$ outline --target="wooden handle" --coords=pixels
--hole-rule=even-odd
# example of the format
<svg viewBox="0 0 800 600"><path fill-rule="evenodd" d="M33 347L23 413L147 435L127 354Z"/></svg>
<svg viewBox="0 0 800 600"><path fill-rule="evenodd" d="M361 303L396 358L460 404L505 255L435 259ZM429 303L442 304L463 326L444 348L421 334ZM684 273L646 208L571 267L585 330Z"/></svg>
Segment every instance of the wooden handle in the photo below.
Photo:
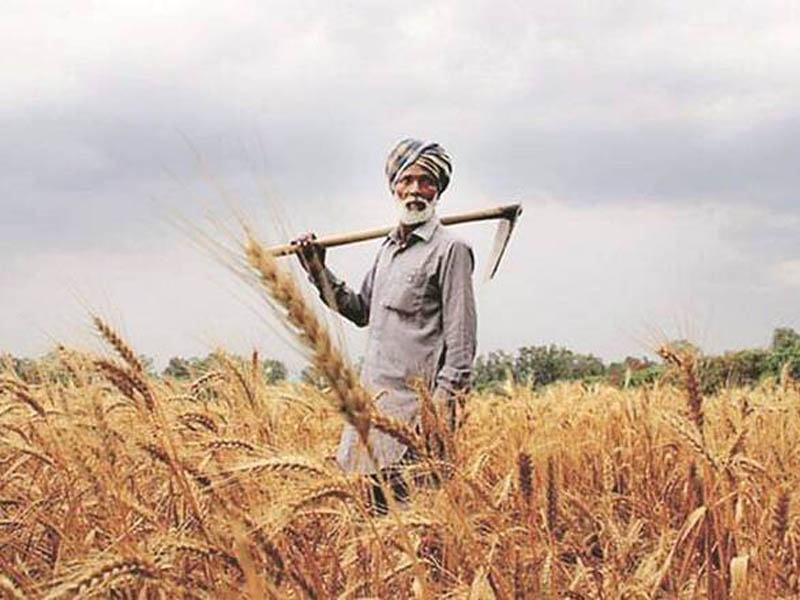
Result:
<svg viewBox="0 0 800 600"><path fill-rule="evenodd" d="M444 225L450 225L485 220L505 218L512 222L521 214L522 208L520 204L509 205L441 217L440 222ZM348 233L332 235L319 238L315 242L325 247L331 247L349 244L384 237L393 230L395 226L391 226ZM282 244L267 248L265 251L275 256L283 256L294 253L298 250L298 246L291 244Z"/></svg>
<svg viewBox="0 0 800 600"><path fill-rule="evenodd" d="M440 221L443 225L458 224L462 223L503 218L513 222L521 214L522 210L521 204L512 204L481 210L442 217Z"/></svg>

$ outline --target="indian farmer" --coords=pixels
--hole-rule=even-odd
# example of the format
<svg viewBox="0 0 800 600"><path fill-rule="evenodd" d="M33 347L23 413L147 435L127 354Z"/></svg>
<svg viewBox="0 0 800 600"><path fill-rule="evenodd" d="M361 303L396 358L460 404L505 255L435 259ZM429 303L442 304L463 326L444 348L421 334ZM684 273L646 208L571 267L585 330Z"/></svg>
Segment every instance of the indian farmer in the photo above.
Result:
<svg viewBox="0 0 800 600"><path fill-rule="evenodd" d="M456 399L470 387L476 344L476 314L472 278L474 259L471 247L442 226L436 215L436 207L451 178L452 167L449 155L438 143L404 138L389 154L385 169L398 217L398 225L381 243L371 268L356 292L335 276L325 264L325 249L315 242L315 234L304 234L292 242L301 246L298 257L326 303L359 327L368 326L368 338L361 375L364 387L377 397L376 406L379 411L414 425L418 423L420 409L417 395L410 385L414 379L424 381L440 413L447 415L450 427L455 427ZM397 465L414 458L408 448L387 434L371 430L369 437L381 474L388 479L396 498L403 500L407 494L404 482L396 475ZM337 452L337 462L346 471L378 474L352 426L345 425ZM374 487L374 502L380 512L385 512L387 503L378 485Z"/></svg>

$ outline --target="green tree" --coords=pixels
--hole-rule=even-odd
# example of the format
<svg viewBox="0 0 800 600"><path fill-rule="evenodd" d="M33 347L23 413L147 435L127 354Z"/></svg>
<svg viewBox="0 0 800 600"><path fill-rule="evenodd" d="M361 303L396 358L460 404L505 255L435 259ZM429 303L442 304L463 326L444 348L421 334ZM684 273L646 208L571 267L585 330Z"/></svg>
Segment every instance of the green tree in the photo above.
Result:
<svg viewBox="0 0 800 600"><path fill-rule="evenodd" d="M286 366L281 361L272 359L267 359L261 362L261 368L265 382L270 385L286 380L288 373Z"/></svg>
<svg viewBox="0 0 800 600"><path fill-rule="evenodd" d="M500 382L505 381L509 375L513 376L514 360L512 356L503 351L494 351L489 353L486 357L482 355L477 358L473 366L473 385L477 391L483 391L488 389Z"/></svg>
<svg viewBox="0 0 800 600"><path fill-rule="evenodd" d="M180 357L171 357L166 367L163 372L163 376L171 377L177 379L189 379L191 376L191 367L189 361Z"/></svg>
<svg viewBox="0 0 800 600"><path fill-rule="evenodd" d="M38 362L30 358L10 357L10 359L11 365L13 370L19 378L29 384L36 384L41 383L41 377Z"/></svg>
<svg viewBox="0 0 800 600"><path fill-rule="evenodd" d="M781 370L786 367L791 377L797 380L800 379L800 336L791 328L786 327L776 328L773 332L772 341L769 355L767 359L767 364L769 373L776 376L780 374Z"/></svg>
<svg viewBox="0 0 800 600"><path fill-rule="evenodd" d="M608 381L614 385L621 387L634 387L653 383L660 377L664 370L663 365L658 364L646 357L636 357L628 356L621 362L616 362L609 364L606 370L606 374Z"/></svg>
<svg viewBox="0 0 800 600"><path fill-rule="evenodd" d="M769 352L762 349L746 349L732 352L727 352L722 355L701 357L698 362L698 370L701 390L703 394L712 394L726 387L752 385L757 383L769 370Z"/></svg>
<svg viewBox="0 0 800 600"><path fill-rule="evenodd" d="M516 381L534 387L540 387L561 380L578 380L595 378L606 374L606 367L600 359L592 355L583 355L561 347L551 346L528 346L519 348L516 354L512 356L502 351L490 352L486 357L480 356L476 359L474 367L474 385L477 390L484 390L507 379L509 371Z"/></svg>
<svg viewBox="0 0 800 600"><path fill-rule="evenodd" d="M800 335L794 329L787 327L780 327L775 329L774 328L770 349L773 352L792 351L800 345Z"/></svg>
<svg viewBox="0 0 800 600"><path fill-rule="evenodd" d="M519 349L514 362L514 373L517 381L524 382L533 387L540 387L561 380L577 380L597 377L605 374L605 366L600 359L592 355L584 355L576 353L566 348L551 345L543 346L523 347Z"/></svg>

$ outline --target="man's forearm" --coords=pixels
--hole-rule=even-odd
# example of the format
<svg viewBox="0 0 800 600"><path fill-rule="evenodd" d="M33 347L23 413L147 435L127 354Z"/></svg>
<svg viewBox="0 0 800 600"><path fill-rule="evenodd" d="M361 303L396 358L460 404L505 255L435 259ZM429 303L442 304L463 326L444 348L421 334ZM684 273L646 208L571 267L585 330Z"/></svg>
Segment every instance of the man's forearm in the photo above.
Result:
<svg viewBox="0 0 800 600"><path fill-rule="evenodd" d="M344 281L335 276L327 267L309 273L309 279L318 289L320 297L325 304L359 326L365 326L369 317L368 307L362 295L349 288Z"/></svg>

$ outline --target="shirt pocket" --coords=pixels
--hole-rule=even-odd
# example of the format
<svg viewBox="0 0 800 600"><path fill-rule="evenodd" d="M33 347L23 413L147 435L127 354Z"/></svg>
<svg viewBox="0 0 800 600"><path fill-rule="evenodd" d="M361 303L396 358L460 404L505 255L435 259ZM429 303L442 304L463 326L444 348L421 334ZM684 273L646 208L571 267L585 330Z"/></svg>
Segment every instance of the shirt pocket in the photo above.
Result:
<svg viewBox="0 0 800 600"><path fill-rule="evenodd" d="M382 300L382 305L397 312L407 314L413 314L419 312L421 308L427 280L425 272L419 269L408 269L399 273L390 280L388 289Z"/></svg>

